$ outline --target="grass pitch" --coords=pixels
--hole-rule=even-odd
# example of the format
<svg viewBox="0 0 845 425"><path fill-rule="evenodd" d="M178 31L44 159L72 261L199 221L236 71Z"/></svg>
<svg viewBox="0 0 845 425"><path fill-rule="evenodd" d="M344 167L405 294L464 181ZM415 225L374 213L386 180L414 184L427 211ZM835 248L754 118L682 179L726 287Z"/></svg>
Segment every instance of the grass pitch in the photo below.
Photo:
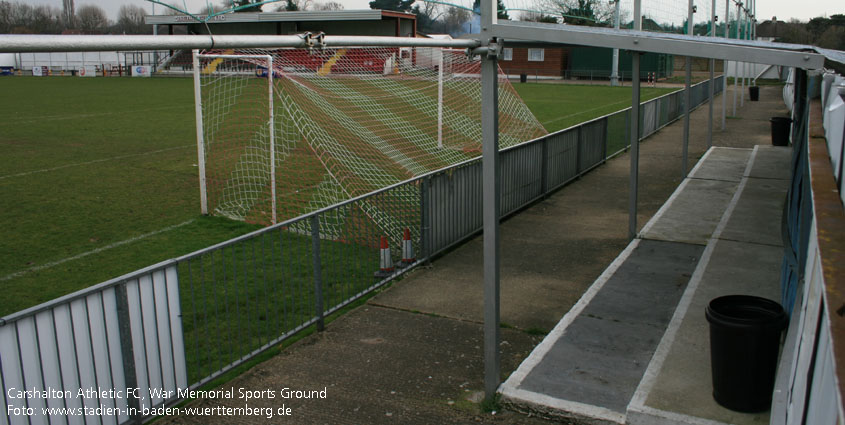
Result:
<svg viewBox="0 0 845 425"><path fill-rule="evenodd" d="M135 270L255 230L257 226L199 215L199 206L192 79L183 78L164 79L37 77L0 77L0 90L6 100L0 104L0 221L5 224L0 239L0 284L6 293L0 300L0 315L5 315ZM527 83L513 85L539 120L551 132L629 106L630 88ZM644 89L643 101L671 90L664 89Z"/></svg>

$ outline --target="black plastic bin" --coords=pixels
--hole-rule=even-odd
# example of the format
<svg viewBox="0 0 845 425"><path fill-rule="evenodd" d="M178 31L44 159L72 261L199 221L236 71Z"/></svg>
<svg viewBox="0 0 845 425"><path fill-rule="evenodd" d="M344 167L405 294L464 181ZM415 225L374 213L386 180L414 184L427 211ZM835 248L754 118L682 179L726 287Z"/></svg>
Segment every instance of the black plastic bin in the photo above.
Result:
<svg viewBox="0 0 845 425"><path fill-rule="evenodd" d="M750 100L753 101L758 101L759 99L759 87L757 86L749 86L749 92Z"/></svg>
<svg viewBox="0 0 845 425"><path fill-rule="evenodd" d="M525 73L521 74L520 75L520 83L526 83L527 81L527 74L523 74Z"/></svg>
<svg viewBox="0 0 845 425"><path fill-rule="evenodd" d="M774 117L770 118L771 126L772 146L788 146L789 136L791 128L791 118L783 117Z"/></svg>
<svg viewBox="0 0 845 425"><path fill-rule="evenodd" d="M770 409L778 358L781 334L788 322L787 316L780 304L768 299L746 295L729 295L712 300L706 310L706 317L710 325L710 335L713 396L717 403L729 409L741 412L762 412Z"/></svg>

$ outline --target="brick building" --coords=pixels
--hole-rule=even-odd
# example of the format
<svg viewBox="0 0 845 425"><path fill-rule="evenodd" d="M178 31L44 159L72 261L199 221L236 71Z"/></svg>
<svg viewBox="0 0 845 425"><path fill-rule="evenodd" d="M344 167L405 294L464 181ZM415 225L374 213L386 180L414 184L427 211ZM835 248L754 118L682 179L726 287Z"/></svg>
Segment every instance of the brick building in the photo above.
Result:
<svg viewBox="0 0 845 425"><path fill-rule="evenodd" d="M500 58L499 65L505 73L512 76L516 75L525 74L529 76L550 77L562 77L567 69L569 52L568 48L542 46L528 47L514 47L504 47L502 58Z"/></svg>

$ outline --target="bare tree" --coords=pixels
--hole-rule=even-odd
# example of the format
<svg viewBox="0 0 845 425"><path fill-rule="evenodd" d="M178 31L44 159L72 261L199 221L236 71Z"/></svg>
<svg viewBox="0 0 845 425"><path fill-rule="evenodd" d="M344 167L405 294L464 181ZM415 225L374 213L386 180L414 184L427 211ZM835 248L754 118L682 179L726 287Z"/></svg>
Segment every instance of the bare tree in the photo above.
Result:
<svg viewBox="0 0 845 425"><path fill-rule="evenodd" d="M319 2L313 4L312 10L319 11L327 11L340 10L344 10L344 6L340 3L335 1L328 1L326 2Z"/></svg>
<svg viewBox="0 0 845 425"><path fill-rule="evenodd" d="M66 28L73 28L75 25L75 11L74 0L63 0L63 7L62 14Z"/></svg>
<svg viewBox="0 0 845 425"><path fill-rule="evenodd" d="M135 5L122 5L119 10L117 17L116 28L117 32L128 34L143 34L151 32L149 26L145 24L144 19L146 12L143 8Z"/></svg>
<svg viewBox="0 0 845 425"><path fill-rule="evenodd" d="M80 30L87 33L101 33L107 29L109 25L109 21L104 10L98 6L86 4L77 8L77 22Z"/></svg>
<svg viewBox="0 0 845 425"><path fill-rule="evenodd" d="M282 12L294 10L299 11L312 10L312 0L289 0L283 3L279 6L275 8L274 12Z"/></svg>
<svg viewBox="0 0 845 425"><path fill-rule="evenodd" d="M817 40L817 44L819 47L838 50L845 50L845 26L830 26L825 30Z"/></svg>
<svg viewBox="0 0 845 425"><path fill-rule="evenodd" d="M453 7L448 7L441 20L443 24L443 32L447 33L453 36L459 36L465 33L464 28L466 23L469 22L472 16L471 12L461 8Z"/></svg>
<svg viewBox="0 0 845 425"><path fill-rule="evenodd" d="M36 33L61 33L63 28L60 10L46 5L42 5L33 8L32 16L32 20L29 25L31 30Z"/></svg>
<svg viewBox="0 0 845 425"><path fill-rule="evenodd" d="M558 23L558 18L554 16L537 12L522 12L520 15L520 21L536 22L553 23Z"/></svg>
<svg viewBox="0 0 845 425"><path fill-rule="evenodd" d="M13 4L4 0L0 2L0 33L11 33L15 23L13 19Z"/></svg>
<svg viewBox="0 0 845 425"><path fill-rule="evenodd" d="M32 33L55 34L61 33L65 27L62 15L61 10L54 7L43 5L33 7L27 4L16 2L0 1L0 33Z"/></svg>
<svg viewBox="0 0 845 425"><path fill-rule="evenodd" d="M208 4L207 6L203 8L201 13L206 15L210 15L228 10L231 8L225 5L214 5Z"/></svg>
<svg viewBox="0 0 845 425"><path fill-rule="evenodd" d="M610 2L602 2L598 0L538 0L538 5L540 10L547 10L551 14L558 14L564 16L564 22L571 24L582 25L595 25L613 22L612 21L614 9Z"/></svg>

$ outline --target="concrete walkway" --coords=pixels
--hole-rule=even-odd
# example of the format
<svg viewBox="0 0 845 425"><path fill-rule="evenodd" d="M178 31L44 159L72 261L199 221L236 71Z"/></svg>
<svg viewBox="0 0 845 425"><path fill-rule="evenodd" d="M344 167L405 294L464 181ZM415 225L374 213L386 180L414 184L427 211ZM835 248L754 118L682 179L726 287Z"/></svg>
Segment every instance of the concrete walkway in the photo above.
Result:
<svg viewBox="0 0 845 425"><path fill-rule="evenodd" d="M482 318L482 242L480 236L435 260L430 267L420 268L352 312L329 324L324 332L307 337L225 385L259 390L264 388L327 389L327 399L285 400L250 400L250 407L292 407L290 418L241 417L220 423L391 423L414 424L449 423L547 423L538 417L507 410L484 414L479 405L483 389ZM502 252L502 379L509 376L627 246L628 155L621 155L503 223L501 230ZM650 137L641 147L639 217L640 226L652 217L681 183L681 120ZM778 88L762 87L761 101L745 105L737 119L729 119L727 131L714 130L714 145L746 147L768 142L768 117L784 113ZM693 112L690 165L706 152L706 105ZM210 399L193 402L200 405L243 407L243 400ZM167 417L165 423L207 423L207 417ZM683 297L683 288L676 289L670 296ZM720 116L721 102L717 99L716 117ZM694 247L684 256L698 256ZM638 360L646 369L648 357ZM749 132L763 133L748 138Z"/></svg>
<svg viewBox="0 0 845 425"><path fill-rule="evenodd" d="M751 415L732 412L717 405L711 397L709 330L703 311L711 299L727 294L748 294L779 300L779 280L782 251L779 227L783 201L789 181L790 148L758 146L751 150L713 147L663 207L582 298L502 387L505 400L519 409L547 415L602 423L662 423L695 424L704 420L742 424L768 423L768 414Z"/></svg>

